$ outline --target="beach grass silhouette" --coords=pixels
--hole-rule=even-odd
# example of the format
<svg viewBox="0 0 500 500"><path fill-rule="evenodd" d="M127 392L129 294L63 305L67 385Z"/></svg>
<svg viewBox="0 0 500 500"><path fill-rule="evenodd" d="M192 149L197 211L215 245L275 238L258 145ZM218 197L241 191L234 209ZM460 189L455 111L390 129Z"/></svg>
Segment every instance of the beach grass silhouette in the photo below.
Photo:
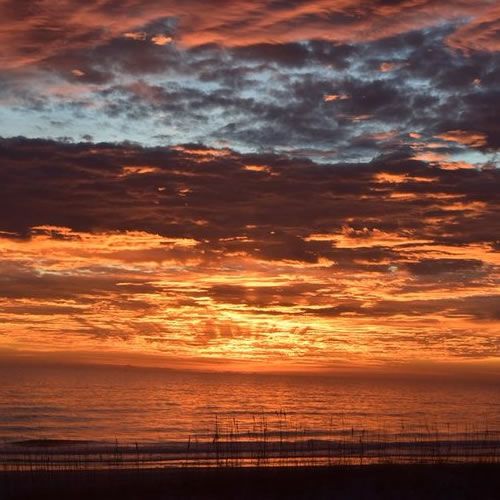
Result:
<svg viewBox="0 0 500 500"><path fill-rule="evenodd" d="M493 464L500 463L500 431L466 424L441 426L427 422L409 424L403 422L398 430L376 429L368 430L350 425L342 418L341 429L334 428L332 416L328 429L314 429L306 422L295 421L282 409L271 415L262 413L253 416L249 426L236 418L215 414L212 428L206 433L191 434L187 440L154 443L120 442L117 438L111 442L100 442L40 439L5 443L0 450L0 471L39 471L120 469L181 468L347 466L382 464L451 464L470 463Z"/></svg>

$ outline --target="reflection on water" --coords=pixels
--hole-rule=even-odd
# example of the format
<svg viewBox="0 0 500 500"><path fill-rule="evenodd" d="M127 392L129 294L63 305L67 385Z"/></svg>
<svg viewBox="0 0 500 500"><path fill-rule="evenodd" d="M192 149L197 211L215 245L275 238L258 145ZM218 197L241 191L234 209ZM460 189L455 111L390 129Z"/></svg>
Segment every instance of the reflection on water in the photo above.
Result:
<svg viewBox="0 0 500 500"><path fill-rule="evenodd" d="M500 430L500 383L491 383L420 380L405 381L348 377L312 377L221 374L198 374L127 368L108 368L2 367L0 371L0 441L6 443L25 440L58 439L129 443L198 443L226 440L252 441L265 435L267 441L283 442L293 439L310 440L336 439L362 432L364 441L396 433L402 438L411 440L420 435L436 433L439 440L445 436L460 439L475 432L492 432Z"/></svg>

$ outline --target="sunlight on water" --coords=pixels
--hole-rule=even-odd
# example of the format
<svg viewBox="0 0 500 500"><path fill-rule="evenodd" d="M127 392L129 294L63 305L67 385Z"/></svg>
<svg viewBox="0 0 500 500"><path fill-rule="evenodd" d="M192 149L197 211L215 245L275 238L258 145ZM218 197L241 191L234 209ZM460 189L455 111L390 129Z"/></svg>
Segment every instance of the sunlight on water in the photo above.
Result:
<svg viewBox="0 0 500 500"><path fill-rule="evenodd" d="M4 442L43 439L59 439L135 443L211 441L217 426L220 433L238 434L248 440L265 430L269 439L284 439L289 436L317 439L354 432L413 434L434 429L453 435L480 429L500 430L500 384L427 380L423 381L371 380L349 377L303 377L225 374L196 374L126 368L11 368L0 369L0 440Z"/></svg>

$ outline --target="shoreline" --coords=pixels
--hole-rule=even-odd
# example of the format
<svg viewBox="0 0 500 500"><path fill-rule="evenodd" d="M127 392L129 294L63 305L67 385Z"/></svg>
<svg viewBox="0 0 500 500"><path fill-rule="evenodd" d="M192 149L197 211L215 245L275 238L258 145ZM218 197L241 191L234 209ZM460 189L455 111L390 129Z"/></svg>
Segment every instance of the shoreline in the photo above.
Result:
<svg viewBox="0 0 500 500"><path fill-rule="evenodd" d="M490 438L449 440L428 436L413 440L387 440L383 441L363 440L354 436L350 439L333 441L312 439L291 441L285 440L218 440L198 442L129 443L56 440L37 440L12 442L0 446L0 471L34 471L125 470L137 470L170 468L271 467L344 466L398 464L404 465L421 464L464 464L469 463L500 464L500 441L496 432Z"/></svg>

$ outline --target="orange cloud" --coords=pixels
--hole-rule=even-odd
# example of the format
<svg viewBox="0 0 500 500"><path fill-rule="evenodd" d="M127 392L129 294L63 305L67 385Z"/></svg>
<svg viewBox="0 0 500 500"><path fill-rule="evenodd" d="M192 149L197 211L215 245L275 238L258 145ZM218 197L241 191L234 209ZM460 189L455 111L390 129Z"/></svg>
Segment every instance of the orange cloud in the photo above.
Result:
<svg viewBox="0 0 500 500"><path fill-rule="evenodd" d="M491 189L499 174L492 170L449 171L409 159L355 165L325 165L273 155L242 155L225 149L218 154L202 147L142 148L133 145L70 144L14 139L2 141L2 152L15 160L1 163L0 174L9 177L9 197L0 192L3 211L12 215L0 224L0 350L59 355L84 352L117 359L177 359L185 366L218 366L222 359L259 370L271 366L283 369L321 369L333 359L354 366L373 366L426 359L441 363L474 359L484 361L497 357L499 253L494 240L498 221ZM26 174L38 176L38 190L26 189ZM41 154L50 159L51 170L37 160Z"/></svg>
<svg viewBox="0 0 500 500"><path fill-rule="evenodd" d="M467 334L469 350L481 349L481 338L474 333L479 328L486 339L496 335L494 322L483 321L479 326L468 311L451 318L447 309L463 307L459 301L494 294L494 284L486 282L455 288L445 280L429 288L424 281L419 288L405 266L426 256L429 263L451 271L473 255L468 247L435 246L432 240L418 240L411 234L389 233L375 229L356 230L346 226L338 233L311 235L305 241L328 242L335 248L364 253L367 249L389 248L398 253L383 262L392 269L389 274L349 270L338 264L325 261L316 267L285 261L270 263L242 253L227 253L213 262L204 258L199 241L172 239L139 232L93 234L75 232L67 228L43 226L34 228L34 236L28 241L1 239L0 254L10 282L8 299L0 300L0 319L7 328L0 344L2 348L47 351L73 351L73 335L79 336L78 351L114 352L117 358L131 356L158 356L182 358L187 367L190 359L203 359L207 364L226 357L256 367L263 363L292 369L306 360L311 367L320 367L325 358L340 357L350 364L372 365L393 359L394 342L405 332L405 341L398 340L398 361L411 360L420 355L424 338L427 345L427 356L435 360L454 359L445 346L433 341L433 329L445 324L449 338ZM488 249L476 247L475 257L487 261ZM361 265L372 264L361 257L355 260ZM412 311L416 306L419 313L418 321ZM36 340L29 332L38 331ZM247 242L243 237L233 241Z"/></svg>
<svg viewBox="0 0 500 500"><path fill-rule="evenodd" d="M342 100L347 100L351 97L345 94L327 94L325 95L324 96L324 101L326 102L330 102Z"/></svg>
<svg viewBox="0 0 500 500"><path fill-rule="evenodd" d="M151 40L155 45L163 46L168 44L172 42L174 38L161 34L159 34L152 37Z"/></svg>
<svg viewBox="0 0 500 500"><path fill-rule="evenodd" d="M393 71L401 66L402 65L398 63L388 62L383 62L379 67L379 71L385 73Z"/></svg>
<svg viewBox="0 0 500 500"><path fill-rule="evenodd" d="M500 51L500 7L497 2L488 2L484 9L479 9L469 22L462 26L448 37L448 43L453 47L468 53L472 51Z"/></svg>
<svg viewBox="0 0 500 500"><path fill-rule="evenodd" d="M309 39L323 39L338 42L353 42L375 40L460 19L469 18L469 22L449 37L450 46L465 49L498 50L498 29L499 9L488 0L469 2L454 0L449 2L408 0L389 4L360 3L356 0L341 0L333 3L329 0L301 1L277 9L271 0L257 2L237 1L225 4L224 8L216 9L209 3L198 0L148 0L139 4L128 0L112 6L104 0L96 0L83 4L74 0L62 0L55 5L51 0L40 0L32 11L21 12L12 2L2 2L0 14L5 26L1 33L0 61L4 69L34 64L72 49L92 48L115 38L125 37L130 40L140 41L146 38L144 27L160 19L176 18L179 26L178 41L188 47L215 42L227 46L239 46L260 43L281 43ZM153 43L170 43L170 35L155 33Z"/></svg>
<svg viewBox="0 0 500 500"><path fill-rule="evenodd" d="M445 141L454 142L464 145L477 148L487 145L487 136L485 133L479 132L459 130L453 130L439 135L436 137Z"/></svg>
<svg viewBox="0 0 500 500"><path fill-rule="evenodd" d="M126 38L134 40L138 40L143 41L147 39L147 33L143 32L128 32L123 35Z"/></svg>

